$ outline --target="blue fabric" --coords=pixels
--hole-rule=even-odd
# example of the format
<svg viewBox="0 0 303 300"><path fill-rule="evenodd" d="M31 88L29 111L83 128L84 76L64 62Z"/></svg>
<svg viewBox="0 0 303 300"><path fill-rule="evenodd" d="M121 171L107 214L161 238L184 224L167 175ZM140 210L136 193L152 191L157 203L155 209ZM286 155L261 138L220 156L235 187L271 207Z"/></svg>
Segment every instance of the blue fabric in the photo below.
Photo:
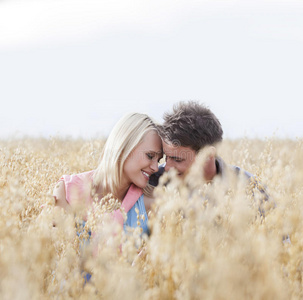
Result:
<svg viewBox="0 0 303 300"><path fill-rule="evenodd" d="M140 227L143 229L142 234L144 234L144 233L149 235L149 230L147 224L148 219L144 203L144 195L141 195L140 197L134 205L129 211L127 214L127 219L125 223L124 224L124 231L128 232L128 227L134 228L138 227L138 226L137 222L140 221ZM138 209L139 213L139 220L137 217L136 207ZM144 218L142 219L141 215L142 216L143 214Z"/></svg>
<svg viewBox="0 0 303 300"><path fill-rule="evenodd" d="M138 221L140 221L140 227L143 229L142 234L144 233L149 234L149 230L147 225L148 219L144 203L144 195L142 194L132 208L128 211L127 215L127 219L124 223L123 227L124 231L128 232L128 227L134 228L138 227ZM89 229L88 233L89 237L84 239L83 235L85 231L84 230L86 223L85 221L82 221L82 223L77 224L77 234L79 237L84 243L85 244L89 243L89 241L91 237L91 232ZM136 208L137 208L139 212L137 215ZM138 216L139 214L139 218L138 220ZM144 216L143 218L141 217Z"/></svg>
<svg viewBox="0 0 303 300"><path fill-rule="evenodd" d="M144 195L142 195L137 201L127 214L127 219L125 223L124 224L123 228L125 232L128 232L128 227L130 227L134 228L138 227L138 220L137 215L139 215L140 227L143 229L142 234L146 234L149 235L149 230L147 224L148 219L144 203ZM78 224L77 233L80 239L84 240L84 246L88 244L90 240L91 236L91 232L90 231L88 232L89 236L88 239L84 238L83 235L84 229L86 222L84 221L80 224ZM88 272L82 271L82 275L84 279L84 284L88 283L90 280L92 275ZM139 212L139 214L137 214L136 209L137 208ZM144 215L144 218L142 219L141 215Z"/></svg>

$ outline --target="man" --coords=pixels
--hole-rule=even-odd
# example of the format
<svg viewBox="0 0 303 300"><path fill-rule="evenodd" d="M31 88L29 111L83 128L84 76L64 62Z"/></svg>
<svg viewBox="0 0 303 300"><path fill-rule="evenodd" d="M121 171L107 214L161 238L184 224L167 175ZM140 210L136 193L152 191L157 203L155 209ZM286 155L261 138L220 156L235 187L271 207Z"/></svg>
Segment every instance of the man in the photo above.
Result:
<svg viewBox="0 0 303 300"><path fill-rule="evenodd" d="M234 166L229 168L222 159L216 155L216 147L222 141L223 131L220 123L216 116L206 107L193 100L188 102L181 102L175 105L172 112L164 114L164 122L161 128L160 133L163 145L163 151L166 157L166 163L159 167L159 171L151 176L149 183L156 187L160 178L164 171L168 171L172 168L176 169L177 173L180 177L184 178L195 161L197 154L207 146L209 153L203 167L203 174L205 182L211 182L215 176L223 176L230 168L235 174L240 174L240 168ZM265 190L255 179L253 175L243 170L244 175L253 186L257 187L262 194L264 199L268 201L268 196Z"/></svg>

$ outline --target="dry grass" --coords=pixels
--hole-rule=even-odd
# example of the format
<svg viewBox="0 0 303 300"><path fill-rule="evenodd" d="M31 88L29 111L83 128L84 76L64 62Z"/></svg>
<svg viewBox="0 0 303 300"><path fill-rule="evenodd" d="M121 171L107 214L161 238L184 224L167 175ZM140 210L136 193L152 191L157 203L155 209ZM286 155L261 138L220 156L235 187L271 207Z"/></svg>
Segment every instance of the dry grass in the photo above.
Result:
<svg viewBox="0 0 303 300"><path fill-rule="evenodd" d="M219 182L203 186L195 169L184 184L173 178L170 185L157 188L156 213L150 216L152 233L150 238L141 238L138 230L127 236L117 228L112 226L96 212L89 216L89 223L94 229L98 246L86 242L86 232L77 236L74 217L54 208L54 201L51 195L55 183L62 174L70 174L95 169L104 141L45 139L29 139L0 141L0 279L0 299L302 299L303 249L303 141L277 140L260 141L254 140L224 141L219 153L227 163L237 165L254 174L266 185L277 206L274 210L268 206L265 219L258 212L258 196L256 190L254 198L245 192L243 185L233 181L227 186ZM84 285L83 270L91 272L93 276L89 283ZM289 234L291 243L282 243L283 236ZM53 221L58 225L54 228Z"/></svg>

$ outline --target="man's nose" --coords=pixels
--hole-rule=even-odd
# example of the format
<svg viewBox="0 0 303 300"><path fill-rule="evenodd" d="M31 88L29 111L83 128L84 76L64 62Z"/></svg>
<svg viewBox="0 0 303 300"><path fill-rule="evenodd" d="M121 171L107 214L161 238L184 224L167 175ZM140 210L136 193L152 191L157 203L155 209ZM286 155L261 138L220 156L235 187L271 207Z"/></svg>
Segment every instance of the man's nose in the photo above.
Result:
<svg viewBox="0 0 303 300"><path fill-rule="evenodd" d="M168 159L167 158L165 166L165 170L166 172L170 170L171 167L172 169L172 165L170 160Z"/></svg>

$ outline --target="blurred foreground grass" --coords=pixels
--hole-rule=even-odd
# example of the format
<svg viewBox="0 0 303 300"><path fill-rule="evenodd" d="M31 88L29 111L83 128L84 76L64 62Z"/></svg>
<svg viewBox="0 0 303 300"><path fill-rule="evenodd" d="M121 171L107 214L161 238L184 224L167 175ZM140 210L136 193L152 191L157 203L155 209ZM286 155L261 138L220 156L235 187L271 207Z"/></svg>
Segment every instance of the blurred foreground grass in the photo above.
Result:
<svg viewBox="0 0 303 300"><path fill-rule="evenodd" d="M104 141L94 140L49 139L0 140L0 299L303 299L303 293L303 170L303 141L280 140L274 139L264 141L247 139L232 141L225 141L218 153L229 164L236 165L256 175L267 187L277 206L266 213L266 217L262 218L253 199L244 193L244 187L237 183L228 187L217 184L204 186L193 172L184 184L175 179L165 188L161 186L155 190L157 196L155 213L150 215L151 236L142 238L137 231L128 236L102 219L96 223L96 216L92 215L91 223L98 238L98 249L85 244L85 234L79 237L76 233L75 218L55 209L52 191L56 182L62 174L71 174L94 169L97 165ZM92 280L84 285L83 270L92 273ZM292 243L283 243L281 238L288 234ZM57 225L53 227L54 219Z"/></svg>

